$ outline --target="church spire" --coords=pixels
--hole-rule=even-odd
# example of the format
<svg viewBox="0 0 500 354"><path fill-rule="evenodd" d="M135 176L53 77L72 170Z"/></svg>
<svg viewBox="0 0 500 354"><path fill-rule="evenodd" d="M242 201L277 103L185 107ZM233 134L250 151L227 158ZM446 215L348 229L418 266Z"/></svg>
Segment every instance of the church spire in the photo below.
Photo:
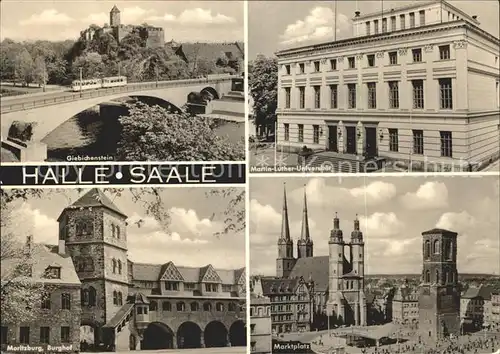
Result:
<svg viewBox="0 0 500 354"><path fill-rule="evenodd" d="M290 239L289 221L288 214L287 200L286 193L286 185L284 182L284 194L283 201L282 220L281 237L279 238L289 241Z"/></svg>
<svg viewBox="0 0 500 354"><path fill-rule="evenodd" d="M304 187L304 204L303 208L302 227L300 239L304 241L309 241L310 239L309 227L308 220L307 200L305 184Z"/></svg>

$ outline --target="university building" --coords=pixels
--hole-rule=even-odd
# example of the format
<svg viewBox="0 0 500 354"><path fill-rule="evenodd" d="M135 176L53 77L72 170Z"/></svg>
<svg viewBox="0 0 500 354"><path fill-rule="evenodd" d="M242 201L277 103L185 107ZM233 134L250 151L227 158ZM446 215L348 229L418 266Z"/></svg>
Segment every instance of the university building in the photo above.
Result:
<svg viewBox="0 0 500 354"><path fill-rule="evenodd" d="M103 192L97 189L92 189L71 205L63 210L59 218L59 247L40 245L44 253L52 257L47 265L49 269L59 267L64 296L57 293L51 294L50 316L41 316L27 333L25 329L2 323L2 334L7 331L7 344L25 343L31 345L46 342L50 344L68 341L76 347L80 342L80 331L84 334L85 345L104 350L116 351L146 349L190 348L234 346L246 346L245 269L216 269L211 265L200 267L186 267L169 262L162 264L132 263L127 256L127 216L115 206ZM38 336L38 327L50 327L50 337ZM69 327L69 334L62 335L63 328ZM60 338L56 333L60 327L62 332Z"/></svg>
<svg viewBox="0 0 500 354"><path fill-rule="evenodd" d="M363 14L358 11L352 21L354 33L351 38L279 51L277 55L279 64L278 101L278 142L280 146L297 150L305 146L320 154L346 159L360 158L404 162L423 166L424 161L440 163L444 166L464 169L481 168L499 158L499 39L481 29L477 16L470 16L444 1L417 2L407 6L373 14Z"/></svg>

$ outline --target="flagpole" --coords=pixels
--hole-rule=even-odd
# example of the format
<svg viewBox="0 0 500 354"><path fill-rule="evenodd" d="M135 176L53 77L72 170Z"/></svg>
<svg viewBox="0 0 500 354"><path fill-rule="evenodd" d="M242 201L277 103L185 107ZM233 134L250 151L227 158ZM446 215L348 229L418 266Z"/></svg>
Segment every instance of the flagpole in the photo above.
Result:
<svg viewBox="0 0 500 354"><path fill-rule="evenodd" d="M337 25L337 2L338 1L334 0L334 41L336 41ZM356 1L356 8L357 6L357 0Z"/></svg>

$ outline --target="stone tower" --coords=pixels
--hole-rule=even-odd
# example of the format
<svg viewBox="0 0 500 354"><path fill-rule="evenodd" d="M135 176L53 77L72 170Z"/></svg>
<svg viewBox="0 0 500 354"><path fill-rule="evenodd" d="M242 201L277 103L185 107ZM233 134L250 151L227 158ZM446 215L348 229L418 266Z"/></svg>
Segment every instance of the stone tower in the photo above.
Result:
<svg viewBox="0 0 500 354"><path fill-rule="evenodd" d="M441 229L433 229L422 233L423 239L423 263L422 280L419 291L419 330L422 341L433 341L453 335L460 335L460 295L458 285L457 258L457 233Z"/></svg>
<svg viewBox="0 0 500 354"><path fill-rule="evenodd" d="M71 256L82 285L82 325L89 325L95 328L99 328L106 324L118 311L126 301L128 292L127 251L126 215L117 208L101 190L94 188L88 192L68 207L64 209L58 219L59 225L59 247Z"/></svg>
<svg viewBox="0 0 500 354"><path fill-rule="evenodd" d="M307 200L305 188L304 189L304 202L302 222L301 236L297 243L298 258L313 257L313 242L310 236L308 219Z"/></svg>
<svg viewBox="0 0 500 354"><path fill-rule="evenodd" d="M363 238L363 234L360 230L360 223L357 214L354 223L354 229L351 234L351 238L350 249L351 257L352 275L357 282L357 291L358 293L356 299L354 300L355 306L354 312L355 316L353 324L365 326L367 323L367 312L366 297L364 291L365 286L364 281L364 271L365 265L364 258L365 254L364 249L365 246Z"/></svg>
<svg viewBox="0 0 500 354"><path fill-rule="evenodd" d="M117 27L121 25L120 14L120 10L116 7L118 6L114 5L110 12L110 26L113 27Z"/></svg>
<svg viewBox="0 0 500 354"><path fill-rule="evenodd" d="M277 277L288 277L294 266L296 261L293 256L293 243L290 237L289 223L287 202L286 193L286 185L284 188L284 194L282 216L282 224L281 233L280 237L278 241L278 256L277 261L276 272Z"/></svg>
<svg viewBox="0 0 500 354"><path fill-rule="evenodd" d="M343 233L340 228L338 216L336 212L333 223L333 229L331 230L329 242L329 285L328 292L327 313L329 316L333 316L340 322L345 322L345 302L342 293L342 280L344 261L344 250L345 244L343 238Z"/></svg>

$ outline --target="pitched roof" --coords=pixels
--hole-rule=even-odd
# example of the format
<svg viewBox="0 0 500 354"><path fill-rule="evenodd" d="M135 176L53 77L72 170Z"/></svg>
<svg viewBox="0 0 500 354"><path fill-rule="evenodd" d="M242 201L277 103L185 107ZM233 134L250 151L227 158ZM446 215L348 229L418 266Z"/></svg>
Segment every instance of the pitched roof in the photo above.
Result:
<svg viewBox="0 0 500 354"><path fill-rule="evenodd" d="M117 213L125 218L129 217L116 207L116 206L104 193L103 191L97 188L93 188L86 193L68 207L64 209L58 219L58 222L64 213L66 209L72 209L94 207L103 207L108 209Z"/></svg>
<svg viewBox="0 0 500 354"><path fill-rule="evenodd" d="M116 327L121 323L130 312L133 309L134 305L133 303L125 303L118 311L104 326L105 327L115 328Z"/></svg>
<svg viewBox="0 0 500 354"><path fill-rule="evenodd" d="M314 287L315 291L323 292L327 291L329 282L329 256L318 256L316 257L299 258L290 274L290 278L298 278L302 277L305 279L311 278L314 282Z"/></svg>
<svg viewBox="0 0 500 354"><path fill-rule="evenodd" d="M132 263L132 279L138 281L159 281L161 277L169 267L174 266L182 277L184 282L193 283L199 283L212 265L208 265L203 267L191 267L175 266L173 262L169 262L162 264ZM245 268L240 268L235 270L231 269L218 269L212 268L219 277L222 284L236 284L245 270Z"/></svg>
<svg viewBox="0 0 500 354"><path fill-rule="evenodd" d="M36 282L40 282L50 284L80 285L81 283L74 267L72 259L69 255L62 255L58 253L58 246L34 243L32 247L31 256L35 260L32 264L32 275L31 279ZM13 259L12 258L2 260L1 265L1 273L2 279L8 278L11 273L17 267L22 264L19 259ZM60 278L44 278L43 276L47 268L54 266L60 267Z"/></svg>
<svg viewBox="0 0 500 354"><path fill-rule="evenodd" d="M294 293L296 289L300 282L300 278L284 278L263 277L261 280L263 295L266 296L280 294L289 294Z"/></svg>
<svg viewBox="0 0 500 354"><path fill-rule="evenodd" d="M471 299L480 297L484 300L491 300L491 296L494 292L494 288L490 286L486 286L482 285L479 287L472 287L468 288L464 294L463 293L462 298L464 298Z"/></svg>
<svg viewBox="0 0 500 354"><path fill-rule="evenodd" d="M231 53L231 58L227 59L243 59L244 55L244 48L243 44L236 42L230 43L185 43L180 45L176 51L176 54L180 55L188 62L192 62L198 58L202 58L206 60L211 60L216 61L222 54Z"/></svg>
<svg viewBox="0 0 500 354"><path fill-rule="evenodd" d="M114 5L110 12L118 12L119 14L120 10L116 7L118 6Z"/></svg>

